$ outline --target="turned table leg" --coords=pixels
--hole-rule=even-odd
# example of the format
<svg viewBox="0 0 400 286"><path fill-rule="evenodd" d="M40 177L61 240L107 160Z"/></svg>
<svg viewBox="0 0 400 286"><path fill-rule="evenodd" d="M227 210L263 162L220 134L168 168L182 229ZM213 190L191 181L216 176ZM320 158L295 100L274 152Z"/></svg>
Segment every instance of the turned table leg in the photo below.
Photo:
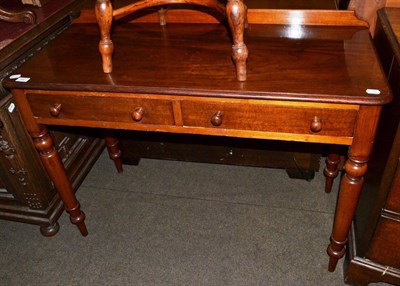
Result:
<svg viewBox="0 0 400 286"><path fill-rule="evenodd" d="M29 105L24 90L14 90L12 92L14 99L17 104L26 128L32 138L35 147L39 153L40 158L62 201L66 210L70 215L71 222L77 226L83 236L87 236L88 232L84 221L85 219L85 214L80 209L80 205L75 195L63 164L59 155L54 146L54 143L46 128L37 124Z"/></svg>
<svg viewBox="0 0 400 286"><path fill-rule="evenodd" d="M367 170L367 164L372 148L381 107L371 106L361 106L360 108L352 145L349 147L348 158L345 164L345 173L342 178L336 210L334 223L331 237L327 252L330 257L328 270L332 272L335 270L338 260L344 256L346 251L345 248L347 242L347 238L356 209L361 191L363 186L364 176Z"/></svg>
<svg viewBox="0 0 400 286"><path fill-rule="evenodd" d="M53 182L64 204L66 210L70 215L70 219L72 223L77 225L82 235L85 236L88 234L85 223L84 224L85 214L80 209L80 204L76 198L59 155L54 146L53 141L46 128L42 128L39 133L34 132L30 132L35 146L39 152L41 160L46 170Z"/></svg>
<svg viewBox="0 0 400 286"><path fill-rule="evenodd" d="M226 13L228 21L232 34L233 40L232 53L232 57L236 67L237 80L241 81L246 81L246 64L248 56L248 51L247 47L244 42L244 29L247 24L247 8L242 0L228 0L226 8Z"/></svg>
<svg viewBox="0 0 400 286"><path fill-rule="evenodd" d="M338 166L340 162L340 155L338 150L338 146L330 146L329 154L328 155L326 159L326 166L324 170L324 174L326 178L325 185L325 191L326 193L330 193L333 185L334 180L338 175Z"/></svg>
<svg viewBox="0 0 400 286"><path fill-rule="evenodd" d="M108 0L97 0L95 7L95 13L97 22L100 30L100 34L99 51L101 55L102 59L103 67L103 73L112 73L112 58L114 47L110 34L113 17L113 10L111 2Z"/></svg>
<svg viewBox="0 0 400 286"><path fill-rule="evenodd" d="M347 241L348 234L356 208L363 184L364 179L363 176L366 172L367 168L367 161L357 159L349 154L349 157L345 164L346 172L342 178L340 191L337 205L334 225L331 238L330 239L330 244L327 249L327 251L330 257L328 270L332 272L335 270L338 260L344 256L346 251L345 248Z"/></svg>
<svg viewBox="0 0 400 286"><path fill-rule="evenodd" d="M122 162L121 157L122 153L119 147L119 142L116 138L107 136L109 137L105 137L105 140L110 159L113 160L116 168L119 173L123 172Z"/></svg>

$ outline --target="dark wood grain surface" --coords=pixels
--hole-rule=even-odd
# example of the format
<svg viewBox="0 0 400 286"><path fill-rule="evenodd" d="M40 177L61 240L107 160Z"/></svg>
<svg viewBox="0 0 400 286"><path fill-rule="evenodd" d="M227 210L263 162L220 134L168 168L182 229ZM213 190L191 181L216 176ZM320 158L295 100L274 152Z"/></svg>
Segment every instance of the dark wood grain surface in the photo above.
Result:
<svg viewBox="0 0 400 286"><path fill-rule="evenodd" d="M394 39L391 43L391 47L396 58L399 63L400 61L400 50L399 46L400 40L400 29L399 8L394 8L388 7L383 10L380 11L381 14L385 15L385 19L381 20L383 23L383 28L387 34L392 35L390 36Z"/></svg>
<svg viewBox="0 0 400 286"><path fill-rule="evenodd" d="M318 27L267 25L250 25L246 41L251 52L248 62L248 78L245 83L236 82L234 66L230 57L231 41L226 27L218 24L170 24L165 29L156 24L122 24L114 26L113 37L116 48L113 59L115 68L112 74L107 75L102 72L100 55L97 50L99 37L96 24L76 24L54 41L44 50L15 72L31 79L25 83L6 80L5 85L11 88L75 90L181 94L188 95L207 95L209 90L213 90L213 96L235 96L259 98L335 102L374 104L386 102L389 98L389 92L367 30L359 27ZM380 89L381 95L367 94L366 89Z"/></svg>

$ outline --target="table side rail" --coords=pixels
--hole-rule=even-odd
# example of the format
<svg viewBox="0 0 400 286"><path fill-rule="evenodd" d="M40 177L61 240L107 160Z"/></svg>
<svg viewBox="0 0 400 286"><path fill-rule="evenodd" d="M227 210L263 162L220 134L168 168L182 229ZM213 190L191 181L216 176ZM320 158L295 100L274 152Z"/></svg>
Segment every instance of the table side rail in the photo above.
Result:
<svg viewBox="0 0 400 286"><path fill-rule="evenodd" d="M351 145L359 105L354 105L270 100L184 96L166 95L116 93L52 91L28 90L24 93L37 123L48 125L61 125L133 130L228 136L293 141L313 142Z"/></svg>

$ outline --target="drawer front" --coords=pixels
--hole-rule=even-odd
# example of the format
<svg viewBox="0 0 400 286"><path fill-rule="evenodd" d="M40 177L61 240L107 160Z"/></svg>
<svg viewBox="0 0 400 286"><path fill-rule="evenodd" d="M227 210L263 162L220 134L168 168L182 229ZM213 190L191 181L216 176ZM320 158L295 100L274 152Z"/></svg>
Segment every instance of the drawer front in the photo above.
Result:
<svg viewBox="0 0 400 286"><path fill-rule="evenodd" d="M30 103L33 113L35 117L56 119L63 120L80 120L106 122L135 123L139 124L162 125L173 125L174 121L172 105L168 100L150 98L145 96L140 97L129 96L128 94L115 96L112 97L89 94L80 95L67 93L65 94L41 94L27 93L27 98Z"/></svg>
<svg viewBox="0 0 400 286"><path fill-rule="evenodd" d="M182 117L184 126L244 130L274 132L304 134L310 134L334 136L352 137L357 114L356 108L327 108L323 108L301 105L297 106L293 104L246 104L230 102L229 104L217 102L193 101L184 101L182 104Z"/></svg>

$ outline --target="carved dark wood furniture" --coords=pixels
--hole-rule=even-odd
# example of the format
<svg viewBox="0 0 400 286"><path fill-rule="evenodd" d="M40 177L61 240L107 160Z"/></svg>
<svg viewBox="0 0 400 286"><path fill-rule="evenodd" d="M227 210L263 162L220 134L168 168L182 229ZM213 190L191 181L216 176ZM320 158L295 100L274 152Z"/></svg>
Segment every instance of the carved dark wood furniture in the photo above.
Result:
<svg viewBox="0 0 400 286"><path fill-rule="evenodd" d="M32 24L35 23L36 17L36 16L32 11L28 10L22 10L18 11L12 10L7 9L0 6L0 20L10 22L14 22L18 23L19 22L23 22L28 24Z"/></svg>
<svg viewBox="0 0 400 286"><path fill-rule="evenodd" d="M137 1L131 4L115 10L114 11L110 0L97 0L95 8L97 22L99 26L101 39L99 45L99 50L102 56L103 68L104 73L111 73L113 68L112 61L112 57L114 49L114 45L111 39L111 26L114 19L122 18L132 13L146 8L171 4L189 4L203 6L216 10L219 14L226 15L232 35L233 40L232 51L232 58L235 64L237 79L240 81L246 81L246 65L248 54L248 49L244 42L244 30L246 23L247 8L242 0L227 0L226 7L218 0L147 0ZM162 26L166 24L165 17L161 22Z"/></svg>
<svg viewBox="0 0 400 286"><path fill-rule="evenodd" d="M47 3L47 2L52 1L56 1L54 0L22 0L20 1L24 4L27 4L36 6L41 7Z"/></svg>
<svg viewBox="0 0 400 286"><path fill-rule="evenodd" d="M350 237L349 252L346 259L345 277L347 282L358 285L367 285L374 282L385 282L400 286L400 167L399 163L400 153L400 49L399 41L400 37L400 8L385 8L378 11L378 19L374 41L385 72L392 88L394 98L392 102L383 108L381 121L378 128L376 142L369 165L369 171L365 181L365 185L356 214L354 222L354 229Z"/></svg>
<svg viewBox="0 0 400 286"><path fill-rule="evenodd" d="M42 234L48 236L53 235L57 232L59 227L57 220L64 210L63 204L58 195L43 166L20 117L19 111L10 93L1 84L0 89L0 218L39 225ZM11 23L0 21L0 77L1 81L10 74L36 52L41 49L52 39L68 27L81 1L71 0L50 1L44 8L31 8L37 16L37 22L33 25L22 23ZM54 129L50 130L75 191L104 147L103 141L92 137L86 132L77 133L70 129ZM23 8L22 4L15 1L1 2L6 7L13 10L19 10Z"/></svg>
<svg viewBox="0 0 400 286"><path fill-rule="evenodd" d="M30 79L26 82L8 78L5 84L10 88L49 175L53 180L71 218L83 235L87 235L84 217L56 151L45 127L53 125L90 127L129 130L133 131L209 135L351 146L346 163L346 173L343 177L331 239L328 251L330 257L329 270L334 271L338 260L344 255L347 237L362 186L382 105L391 101L391 94L373 47L367 27L358 21L350 11L339 14L326 13L328 21L318 26L321 15L300 11L258 11L249 21L248 37L251 53L247 82L238 82L231 72L224 42L229 40L228 30L220 24L170 24L167 31L157 24L138 24L116 25L113 38L119 49L115 51L113 62L116 68L109 75L102 72L95 45L98 40L98 26L79 24L68 30L15 72ZM110 137L109 144L112 159L118 161L116 141ZM288 12L299 16L295 25L283 25L288 18ZM272 19L279 24L266 25ZM305 25L314 21L315 25Z"/></svg>

